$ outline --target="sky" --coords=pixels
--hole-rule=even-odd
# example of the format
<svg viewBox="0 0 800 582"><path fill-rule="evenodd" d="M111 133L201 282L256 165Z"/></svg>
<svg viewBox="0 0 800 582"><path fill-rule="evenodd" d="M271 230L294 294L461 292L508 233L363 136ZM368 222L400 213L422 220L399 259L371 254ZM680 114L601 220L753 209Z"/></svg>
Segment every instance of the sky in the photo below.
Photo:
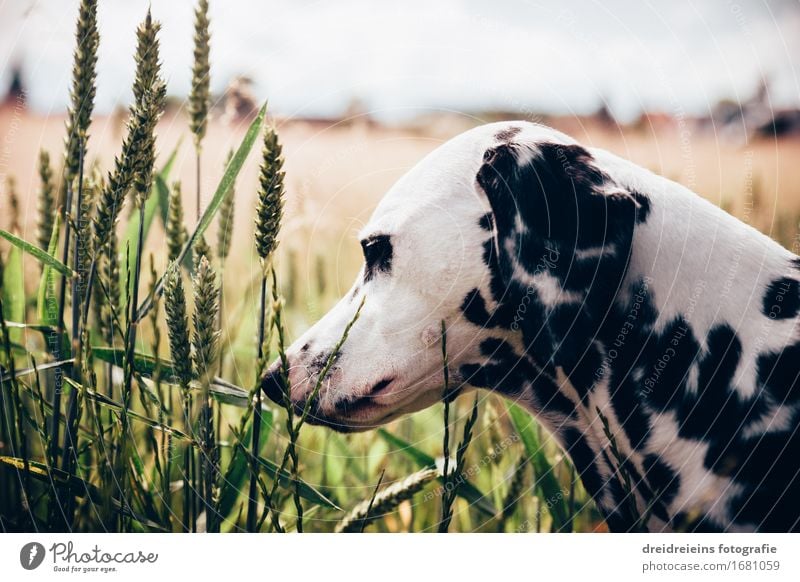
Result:
<svg viewBox="0 0 800 582"><path fill-rule="evenodd" d="M604 102L619 119L632 120L644 110L703 115L720 99L747 100L763 77L769 79L774 107L800 106L800 0L639 0L483 1L475 0L333 1L285 0L211 0L212 38L212 90L220 93L235 75L251 76L258 98L268 98L273 112L287 116L339 115L355 97L379 118L398 119L441 110L463 112L494 109L563 114L592 112ZM67 102L77 0L0 0L0 87L6 87L13 65L22 65L32 107L44 113L64 111ZM154 17L162 22L162 57L170 94L184 98L190 86L194 2L187 0L100 0L99 16L101 40L98 70L97 111L106 112L130 100L136 26L151 4Z"/></svg>

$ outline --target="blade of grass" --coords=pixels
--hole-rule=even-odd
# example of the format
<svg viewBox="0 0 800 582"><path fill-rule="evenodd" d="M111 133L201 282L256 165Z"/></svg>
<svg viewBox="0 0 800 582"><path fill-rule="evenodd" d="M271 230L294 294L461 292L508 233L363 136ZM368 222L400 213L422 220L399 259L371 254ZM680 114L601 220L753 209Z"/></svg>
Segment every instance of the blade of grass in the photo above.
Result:
<svg viewBox="0 0 800 582"><path fill-rule="evenodd" d="M336 504L312 486L299 478L293 478L291 474L284 469L279 471L278 465L272 461L258 456L255 460L261 470L263 470L271 479L276 480L284 488L291 491L297 488L301 497L308 501L317 505L321 505L331 509L342 510ZM252 456L244 447L240 447L246 454Z"/></svg>
<svg viewBox="0 0 800 582"><path fill-rule="evenodd" d="M544 503L548 508L553 520L553 531L559 531L569 525L569 512L566 505L565 495L556 477L552 466L546 456L535 430L535 422L529 413L513 403L507 402L507 408L512 422L522 441L535 472L535 487L539 492Z"/></svg>
<svg viewBox="0 0 800 582"><path fill-rule="evenodd" d="M54 270L51 265L45 264L43 269L37 296L37 318L40 324L45 325L53 326L57 325L56 317L57 309L57 300L55 286ZM56 214L51 236L48 247L47 252L51 257L55 257L58 250L58 246L61 218L61 214Z"/></svg>
<svg viewBox="0 0 800 582"><path fill-rule="evenodd" d="M12 246L2 273L2 297L5 320L25 321L25 297L23 264L21 249ZM22 330L9 330L10 339L19 342L22 336Z"/></svg>
<svg viewBox="0 0 800 582"><path fill-rule="evenodd" d="M228 516L235 506L241 492L248 473L248 466L247 457L241 453L239 448L235 447L232 452L232 456L220 489L218 512L223 518ZM273 415L271 410L261 412L261 432L259 442L259 450L263 450L272 431L273 421ZM250 424L240 442L245 443L250 443L252 439L252 425Z"/></svg>
<svg viewBox="0 0 800 582"><path fill-rule="evenodd" d="M16 248L32 256L44 265L49 265L64 276L71 278L75 276L74 271L63 263L35 245L28 242L0 228L0 237L4 238Z"/></svg>
<svg viewBox="0 0 800 582"><path fill-rule="evenodd" d="M161 431L181 440L194 442L192 438L182 431L173 427L166 425L159 421L128 409L127 414L130 418L140 422L148 426L153 429ZM64 379L73 389L80 390L85 390L85 396L96 401L102 407L107 408L117 413L121 413L123 409L123 405L94 390L87 387L82 387L79 383L69 378Z"/></svg>

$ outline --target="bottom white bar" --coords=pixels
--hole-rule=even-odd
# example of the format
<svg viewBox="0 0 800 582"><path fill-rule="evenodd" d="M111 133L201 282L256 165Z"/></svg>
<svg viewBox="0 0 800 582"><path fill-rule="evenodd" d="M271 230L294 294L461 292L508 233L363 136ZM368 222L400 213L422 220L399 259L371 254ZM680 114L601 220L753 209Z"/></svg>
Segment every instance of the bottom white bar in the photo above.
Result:
<svg viewBox="0 0 800 582"><path fill-rule="evenodd" d="M604 580L752 580L765 581L800 580L800 536L787 534L449 534L275 535L139 534L0 534L0 580L44 580L85 579L154 581L190 576L204 582L219 579L228 582L247 576L259 581L286 580L297 581L315 580L352 582L383 580L428 581L435 575L459 576L458 581L494 580L501 576L521 576L525 580Z"/></svg>

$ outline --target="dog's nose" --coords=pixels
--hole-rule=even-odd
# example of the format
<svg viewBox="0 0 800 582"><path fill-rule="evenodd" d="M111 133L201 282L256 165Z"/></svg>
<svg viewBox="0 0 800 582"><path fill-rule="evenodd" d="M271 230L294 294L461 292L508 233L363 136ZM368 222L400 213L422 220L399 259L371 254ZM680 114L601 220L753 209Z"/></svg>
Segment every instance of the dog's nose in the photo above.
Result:
<svg viewBox="0 0 800 582"><path fill-rule="evenodd" d="M279 361L272 364L262 379L262 389L271 400L277 404L282 405L284 396L284 381L281 372L280 362Z"/></svg>

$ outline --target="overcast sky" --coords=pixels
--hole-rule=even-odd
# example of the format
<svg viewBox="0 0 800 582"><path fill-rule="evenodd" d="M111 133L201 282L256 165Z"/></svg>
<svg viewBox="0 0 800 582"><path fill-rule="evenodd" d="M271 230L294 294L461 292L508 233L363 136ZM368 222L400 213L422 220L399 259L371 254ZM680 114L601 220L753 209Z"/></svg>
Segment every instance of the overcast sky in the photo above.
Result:
<svg viewBox="0 0 800 582"><path fill-rule="evenodd" d="M775 106L800 105L800 2L796 0L682 0L665 2L634 0L507 1L408 0L385 2L362 0L313 1L295 0L211 0L212 36L212 87L220 92L237 73L252 76L259 97L269 97L272 110L284 115L330 115L340 113L354 96L383 118L397 118L440 108L465 111L495 108L555 112L590 112L604 100L615 114L630 120L643 109L703 113L720 98L746 99L763 75L771 80L771 97ZM63 110L67 97L77 0L0 0L0 86L7 85L12 64L22 64L33 107L45 112ZM97 98L98 110L107 111L130 98L136 25L151 3L154 16L162 22L162 57L171 95L185 96L191 80L193 1L183 0L100 0L99 14L101 37Z"/></svg>

